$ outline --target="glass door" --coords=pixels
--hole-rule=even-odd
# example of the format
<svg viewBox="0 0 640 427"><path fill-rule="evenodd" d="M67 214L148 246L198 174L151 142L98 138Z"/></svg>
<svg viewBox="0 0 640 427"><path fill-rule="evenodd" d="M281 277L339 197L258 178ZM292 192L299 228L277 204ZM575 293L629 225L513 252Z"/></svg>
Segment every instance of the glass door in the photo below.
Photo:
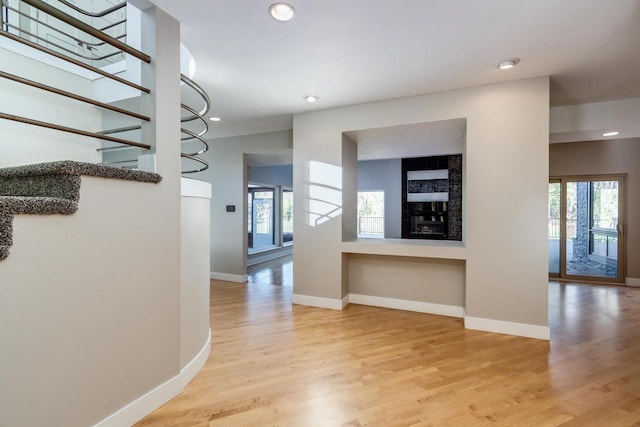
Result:
<svg viewBox="0 0 640 427"><path fill-rule="evenodd" d="M560 251L561 247L560 243L561 233L561 203L562 199L561 188L561 182L558 180L552 180L549 184L548 226L548 244L549 250L548 254L549 270L549 275L556 277L560 276Z"/></svg>
<svg viewBox="0 0 640 427"><path fill-rule="evenodd" d="M248 248L256 250L273 247L275 243L274 239L275 235L274 230L275 226L274 217L274 188L260 187L250 184L248 190Z"/></svg>
<svg viewBox="0 0 640 427"><path fill-rule="evenodd" d="M597 177L569 177L552 180L549 185L549 275L568 279L624 282L623 232L624 205L623 201L624 189L624 176L599 176ZM556 245L552 217L560 213L559 233ZM556 256L560 259L556 268L555 260ZM555 207L559 200L559 210Z"/></svg>

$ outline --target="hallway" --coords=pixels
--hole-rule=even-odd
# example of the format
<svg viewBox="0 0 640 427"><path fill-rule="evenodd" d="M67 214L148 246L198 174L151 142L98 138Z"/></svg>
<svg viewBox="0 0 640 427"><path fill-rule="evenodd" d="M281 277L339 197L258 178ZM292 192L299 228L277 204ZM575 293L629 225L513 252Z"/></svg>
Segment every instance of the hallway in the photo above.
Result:
<svg viewBox="0 0 640 427"><path fill-rule="evenodd" d="M249 284L211 281L212 353L208 362L183 393L140 422L138 426L341 426L468 425L574 426L631 425L640 422L640 368L637 363L640 350L640 289L626 287L549 283L551 342L464 329L462 319L350 304L343 312L291 304L291 287L269 285L269 277L275 278L282 273L274 265L252 271ZM282 276L286 277L288 267L283 267Z"/></svg>

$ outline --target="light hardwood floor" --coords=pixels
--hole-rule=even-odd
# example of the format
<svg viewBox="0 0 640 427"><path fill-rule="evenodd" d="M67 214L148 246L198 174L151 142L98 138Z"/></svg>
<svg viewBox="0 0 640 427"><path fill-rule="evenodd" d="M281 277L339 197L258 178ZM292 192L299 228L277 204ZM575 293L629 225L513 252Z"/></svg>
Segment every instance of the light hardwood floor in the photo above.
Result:
<svg viewBox="0 0 640 427"><path fill-rule="evenodd" d="M462 319L355 305L339 311L291 305L291 288L263 283L258 280L245 285L211 281L212 355L204 368L179 396L141 421L138 426L404 426L412 425L459 426L497 425L502 426L617 426L640 425L640 289L622 287L550 283L550 306L551 342L463 329Z"/></svg>

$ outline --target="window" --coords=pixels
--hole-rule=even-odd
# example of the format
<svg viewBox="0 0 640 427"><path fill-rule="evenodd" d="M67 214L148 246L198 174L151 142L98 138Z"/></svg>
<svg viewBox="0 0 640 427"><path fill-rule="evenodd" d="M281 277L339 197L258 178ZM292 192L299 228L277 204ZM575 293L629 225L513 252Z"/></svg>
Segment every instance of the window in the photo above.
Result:
<svg viewBox="0 0 640 427"><path fill-rule="evenodd" d="M617 230L618 226L618 181L595 181L589 183L589 254L614 259L618 259L618 234Z"/></svg>
<svg viewBox="0 0 640 427"><path fill-rule="evenodd" d="M359 191L357 204L358 228L358 237L365 237L384 238L384 191Z"/></svg>

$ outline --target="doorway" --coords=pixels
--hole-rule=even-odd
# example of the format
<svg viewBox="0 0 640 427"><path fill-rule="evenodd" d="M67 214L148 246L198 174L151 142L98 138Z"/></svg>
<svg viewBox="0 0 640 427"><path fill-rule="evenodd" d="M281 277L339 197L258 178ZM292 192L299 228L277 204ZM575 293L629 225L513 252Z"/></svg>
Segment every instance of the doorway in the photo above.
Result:
<svg viewBox="0 0 640 427"><path fill-rule="evenodd" d="M274 200L275 192L274 188L265 187L249 184L248 191L248 248L255 250L269 248L274 246L274 230L275 226L274 207Z"/></svg>
<svg viewBox="0 0 640 427"><path fill-rule="evenodd" d="M602 175L601 176L557 177L549 180L548 227L549 257L549 276L562 279L619 283L624 282L624 194L625 176L615 175Z"/></svg>

